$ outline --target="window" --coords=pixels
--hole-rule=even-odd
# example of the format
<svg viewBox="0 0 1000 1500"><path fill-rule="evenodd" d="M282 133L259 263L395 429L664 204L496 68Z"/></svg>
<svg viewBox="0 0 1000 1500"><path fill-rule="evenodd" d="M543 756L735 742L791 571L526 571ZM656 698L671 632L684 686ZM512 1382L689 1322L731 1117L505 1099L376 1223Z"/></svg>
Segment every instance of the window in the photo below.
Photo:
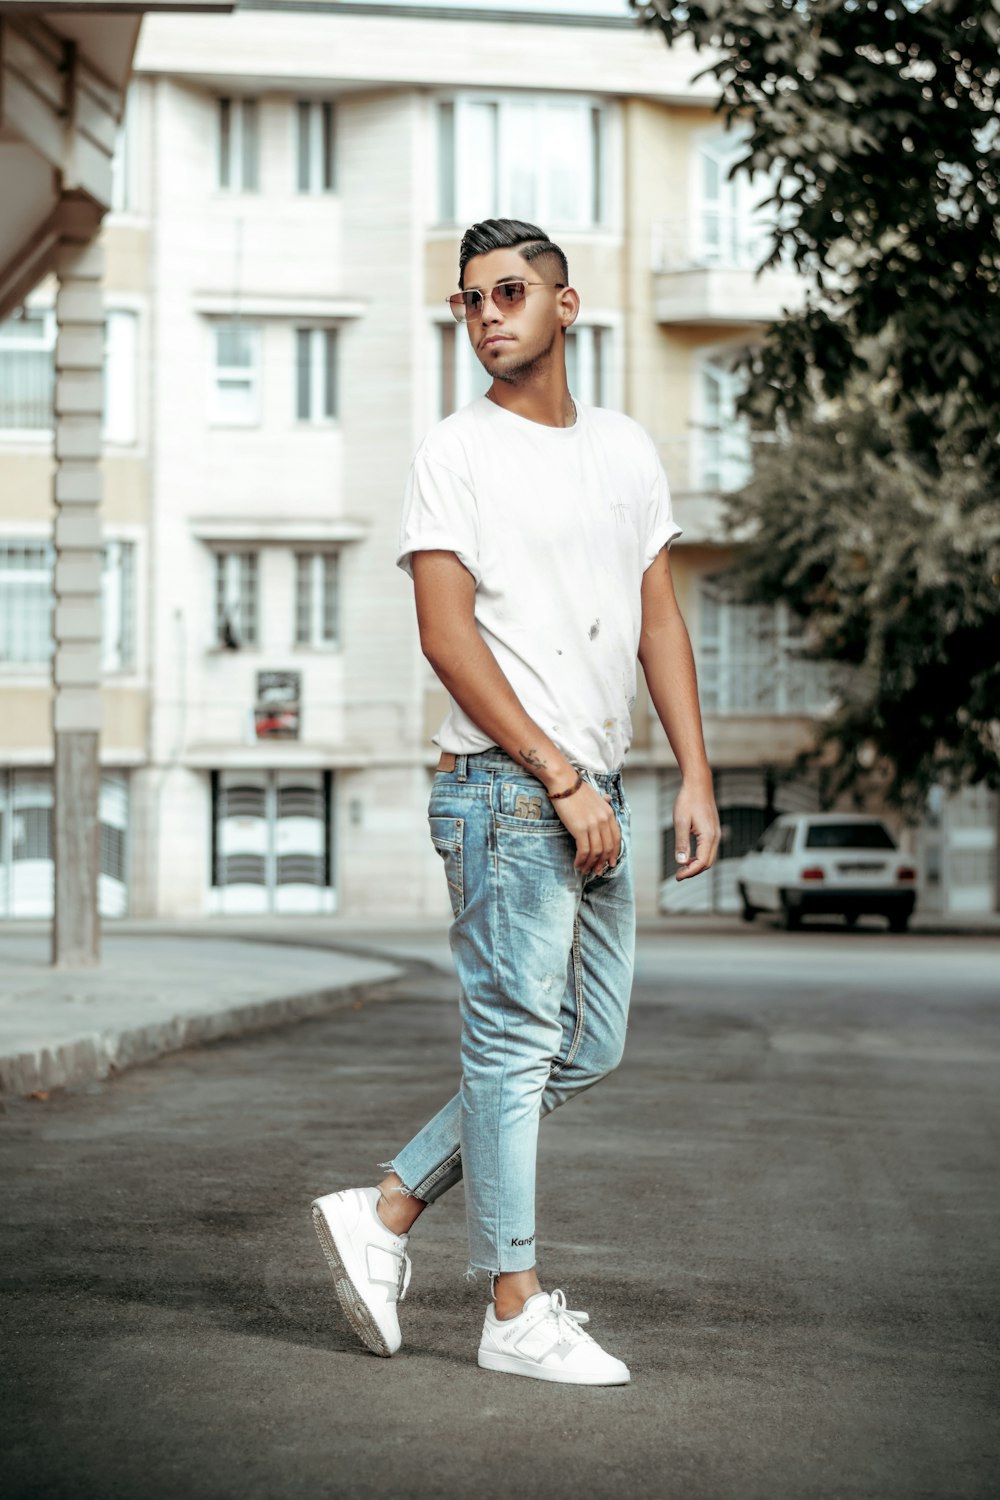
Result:
<svg viewBox="0 0 1000 1500"><path fill-rule="evenodd" d="M258 553L249 552L224 552L216 554L216 645L232 649L256 645L258 638Z"/></svg>
<svg viewBox="0 0 1000 1500"><path fill-rule="evenodd" d="M336 645L339 640L339 558L336 552L313 552L309 553L296 553L296 623L295 636L296 644L317 647Z"/></svg>
<svg viewBox="0 0 1000 1500"><path fill-rule="evenodd" d="M439 363L440 417L446 417L487 391L493 381L478 360L463 326L453 323L439 325ZM578 323L568 330L566 342L566 361L568 382L572 394L585 404L604 405L608 403L610 384L609 368L612 332L606 328Z"/></svg>
<svg viewBox="0 0 1000 1500"><path fill-rule="evenodd" d="M296 132L297 158L297 188L299 193L316 193L332 192L335 188L335 135L334 104L329 101L299 101L297 105Z"/></svg>
<svg viewBox="0 0 1000 1500"><path fill-rule="evenodd" d="M699 371L700 422L695 424L699 430L699 472L696 483L699 488L711 491L730 491L740 488L749 481L751 474L750 440L746 419L737 415L736 403L744 387L743 377L732 369L734 361L721 359L703 359Z"/></svg>
<svg viewBox="0 0 1000 1500"><path fill-rule="evenodd" d="M109 541L104 547L102 586L102 672L106 674L121 673L132 670L135 665L134 639L135 587L134 544L126 541Z"/></svg>
<svg viewBox="0 0 1000 1500"><path fill-rule="evenodd" d="M53 552L49 543L42 541L0 542L0 665L46 666L53 653L52 613L54 604L53 585Z"/></svg>
<svg viewBox="0 0 1000 1500"><path fill-rule="evenodd" d="M804 848L839 849L896 850L897 844L887 829L880 823L818 823L807 826Z"/></svg>
<svg viewBox="0 0 1000 1500"><path fill-rule="evenodd" d="M765 257L770 244L772 211L759 206L774 190L767 174L758 173L750 177L741 171L734 179L729 176L732 166L746 154L747 134L746 128L723 132L701 140L697 148L697 210L693 221L694 241L692 252L697 263L735 268L756 268Z"/></svg>
<svg viewBox="0 0 1000 1500"><path fill-rule="evenodd" d="M55 326L54 313L47 310L30 310L0 323L0 429L19 431L51 431L53 424Z"/></svg>
<svg viewBox="0 0 1000 1500"><path fill-rule="evenodd" d="M493 97L463 96L438 104L438 151L439 217L442 223L467 223L493 214L539 222L554 230L591 228L607 221L606 158L607 117L599 103L579 98L502 95Z"/></svg>
<svg viewBox="0 0 1000 1500"><path fill-rule="evenodd" d="M255 326L234 321L215 325L213 330L215 343L215 363L213 379L213 418L217 423L233 425L255 425L259 419L259 372L260 330Z"/></svg>
<svg viewBox="0 0 1000 1500"><path fill-rule="evenodd" d="M337 385L337 339L335 330L320 328L299 328L295 330L296 350L296 416L298 421L320 423L333 420L337 415L338 392Z"/></svg>
<svg viewBox="0 0 1000 1500"><path fill-rule="evenodd" d="M54 358L56 334L55 316L51 310L35 310L0 324L0 428L19 431L51 432L54 424ZM105 332L103 437L107 441L124 445L137 441L137 318L133 312L112 309L105 314Z"/></svg>
<svg viewBox="0 0 1000 1500"><path fill-rule="evenodd" d="M785 607L736 603L725 598L714 579L703 579L700 592L698 668L702 703L705 713L722 715L755 714L812 714L822 711L830 699L832 688L830 667L803 656L803 622Z"/></svg>
<svg viewBox="0 0 1000 1500"><path fill-rule="evenodd" d="M578 323L568 330L566 340L566 362L568 383L571 393L586 405L608 405L608 354L611 336L609 329Z"/></svg>
<svg viewBox="0 0 1000 1500"><path fill-rule="evenodd" d="M127 90L124 112L117 133L111 164L112 179L111 190L111 209L115 212L126 212L135 208L137 111L136 88L134 82Z"/></svg>
<svg viewBox="0 0 1000 1500"><path fill-rule="evenodd" d="M118 310L108 310L105 321L104 403L103 422L103 437L106 442L124 445L133 444L137 441L137 318L133 312Z"/></svg>
<svg viewBox="0 0 1000 1500"><path fill-rule="evenodd" d="M256 192L259 187L259 148L258 105L256 99L233 99L224 97L219 99L218 128L218 184L220 188L244 192Z"/></svg>

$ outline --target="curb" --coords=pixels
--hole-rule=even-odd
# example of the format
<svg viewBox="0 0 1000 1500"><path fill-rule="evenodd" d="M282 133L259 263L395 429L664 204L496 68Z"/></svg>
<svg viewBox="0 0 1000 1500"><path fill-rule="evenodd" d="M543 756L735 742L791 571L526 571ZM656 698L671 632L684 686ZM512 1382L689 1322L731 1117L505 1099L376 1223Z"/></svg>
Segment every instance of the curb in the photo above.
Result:
<svg viewBox="0 0 1000 1500"><path fill-rule="evenodd" d="M401 965L386 965L391 972L381 978L244 1005L228 1010L191 1016L180 1016L114 1031L88 1033L54 1046L0 1058L0 1098L33 1095L98 1081L180 1050L222 1040L228 1040L326 1015L386 998L384 991L406 976Z"/></svg>

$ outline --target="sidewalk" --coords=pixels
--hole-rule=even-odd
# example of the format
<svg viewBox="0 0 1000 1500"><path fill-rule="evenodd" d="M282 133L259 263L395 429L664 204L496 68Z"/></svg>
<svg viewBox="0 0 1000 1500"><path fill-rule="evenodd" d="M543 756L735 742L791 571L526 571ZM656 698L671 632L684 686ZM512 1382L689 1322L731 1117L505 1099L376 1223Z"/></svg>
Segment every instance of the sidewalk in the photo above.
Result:
<svg viewBox="0 0 1000 1500"><path fill-rule="evenodd" d="M372 989L420 968L452 973L446 922L438 917L389 926L384 919L282 916L172 921L123 920L105 925L100 968L65 973L50 968L48 922L15 922L0 924L0 1093L25 1095L86 1083L176 1050L325 1013L355 1003ZM786 939L777 926L760 921L750 929L735 916L679 915L640 922L640 948L689 939L755 938L781 944ZM917 915L909 939L994 937L1000 936L1000 916L953 919ZM876 936L857 932L854 939Z"/></svg>
<svg viewBox="0 0 1000 1500"><path fill-rule="evenodd" d="M94 970L56 971L49 964L49 924L39 923L0 930L0 1093L25 1095L85 1083L176 1050L317 1015L357 1003L375 987L400 978L406 969L398 963L307 946L240 940L203 927L198 936L104 931L102 964Z"/></svg>

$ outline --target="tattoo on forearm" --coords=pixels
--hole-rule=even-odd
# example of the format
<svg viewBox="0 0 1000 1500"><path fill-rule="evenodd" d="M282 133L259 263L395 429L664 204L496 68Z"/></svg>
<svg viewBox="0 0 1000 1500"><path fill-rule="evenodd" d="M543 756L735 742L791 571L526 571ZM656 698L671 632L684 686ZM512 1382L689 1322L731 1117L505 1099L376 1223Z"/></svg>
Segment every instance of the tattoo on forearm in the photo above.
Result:
<svg viewBox="0 0 1000 1500"><path fill-rule="evenodd" d="M520 757L525 764L535 770L545 769L547 764L538 754L534 749L526 750L523 749L518 752Z"/></svg>

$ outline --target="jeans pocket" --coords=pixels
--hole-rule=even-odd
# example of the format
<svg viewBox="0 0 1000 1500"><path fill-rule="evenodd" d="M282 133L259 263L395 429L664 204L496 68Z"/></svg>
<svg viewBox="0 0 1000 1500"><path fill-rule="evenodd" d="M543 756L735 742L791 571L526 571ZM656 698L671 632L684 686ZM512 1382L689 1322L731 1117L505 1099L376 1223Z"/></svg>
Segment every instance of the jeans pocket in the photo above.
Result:
<svg viewBox="0 0 1000 1500"><path fill-rule="evenodd" d="M464 908L465 900L463 858L464 830L465 824L463 819L433 815L429 817L430 835L434 847L443 860L453 916L457 918Z"/></svg>

